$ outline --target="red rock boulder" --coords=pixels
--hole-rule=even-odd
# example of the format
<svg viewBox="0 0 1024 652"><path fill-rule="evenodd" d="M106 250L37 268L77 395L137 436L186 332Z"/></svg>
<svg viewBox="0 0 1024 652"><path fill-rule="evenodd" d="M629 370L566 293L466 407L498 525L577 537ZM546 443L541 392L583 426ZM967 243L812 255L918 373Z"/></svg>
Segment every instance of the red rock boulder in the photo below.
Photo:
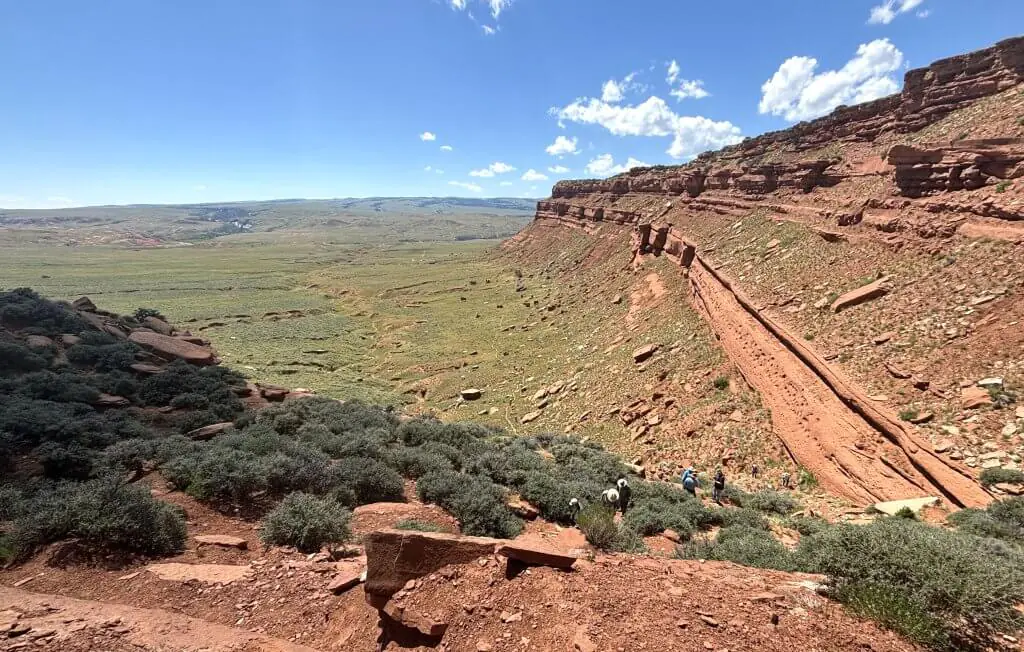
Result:
<svg viewBox="0 0 1024 652"><path fill-rule="evenodd" d="M179 359L195 365L211 365L216 364L217 360L212 350L208 348L187 342L179 338L171 337L152 332L136 331L129 336L129 340L153 352L158 356L168 359Z"/></svg>

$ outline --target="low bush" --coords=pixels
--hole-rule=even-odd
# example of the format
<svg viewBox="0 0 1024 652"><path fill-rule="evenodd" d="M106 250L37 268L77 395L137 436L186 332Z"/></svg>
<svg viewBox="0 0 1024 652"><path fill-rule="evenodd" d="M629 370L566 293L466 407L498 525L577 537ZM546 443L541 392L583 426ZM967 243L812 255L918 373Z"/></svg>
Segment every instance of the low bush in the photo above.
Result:
<svg viewBox="0 0 1024 652"><path fill-rule="evenodd" d="M17 559L27 558L39 546L62 539L75 538L84 544L95 548L153 555L171 554L182 550L186 536L186 529L183 515L179 509L155 499L147 489L123 484L116 479L104 478L81 483L69 482L43 485L23 501L9 540Z"/></svg>
<svg viewBox="0 0 1024 652"><path fill-rule="evenodd" d="M43 370L49 366L49 360L45 357L34 352L20 343L0 341L0 375L11 375Z"/></svg>
<svg viewBox="0 0 1024 652"><path fill-rule="evenodd" d="M427 532L448 532L447 529L434 523L410 519L403 519L394 525L394 529L401 530Z"/></svg>
<svg viewBox="0 0 1024 652"><path fill-rule="evenodd" d="M0 324L14 330L21 330L27 334L36 334L54 337L64 333L78 333L88 328L84 321L75 313L62 304L44 298L29 288L20 288L0 293Z"/></svg>
<svg viewBox="0 0 1024 652"><path fill-rule="evenodd" d="M577 518L578 527L590 544L601 550L611 550L619 537L619 529L614 519L614 513L599 503L591 503L582 509Z"/></svg>
<svg viewBox="0 0 1024 652"><path fill-rule="evenodd" d="M388 464L399 472L402 476L412 479L416 479L430 472L447 471L454 470L448 458L425 451L421 448L397 448L390 452L388 459Z"/></svg>
<svg viewBox="0 0 1024 652"><path fill-rule="evenodd" d="M1013 484L1024 484L1024 472L1015 469L992 468L983 470L980 475L980 481L983 486L990 487L996 484L1004 483Z"/></svg>
<svg viewBox="0 0 1024 652"><path fill-rule="evenodd" d="M260 533L261 540L268 545L292 546L302 552L308 553L319 551L322 547L339 545L349 540L351 535L349 525L351 515L349 511L333 500L297 492L287 495L278 506L266 515L261 526Z"/></svg>
<svg viewBox="0 0 1024 652"><path fill-rule="evenodd" d="M716 539L712 540L703 537L686 542L677 547L677 556L686 559L706 559L722 561L730 561L742 565L781 570L793 570L795 565L792 554L766 530L745 525L736 525L720 530Z"/></svg>
<svg viewBox="0 0 1024 652"><path fill-rule="evenodd" d="M107 372L127 369L136 362L136 354L139 350L134 343L115 341L102 344L88 344L84 341L69 348L66 352L67 359L71 364L81 367L89 367L101 372Z"/></svg>
<svg viewBox="0 0 1024 652"><path fill-rule="evenodd" d="M998 633L1012 632L1024 625L1024 616L1013 607L1024 601L1024 560L1019 551L982 544L983 539L900 518L885 518L866 526L838 525L801 540L797 555L802 569L827 575L837 598L856 600L862 610L926 645L950 649L984 649Z"/></svg>
<svg viewBox="0 0 1024 652"><path fill-rule="evenodd" d="M801 516L793 516L783 520L783 525L796 531L803 536L808 536L816 534L823 531L832 525L829 522L823 519L817 517Z"/></svg>
<svg viewBox="0 0 1024 652"><path fill-rule="evenodd" d="M515 537L522 530L522 523L508 508L504 489L484 478L461 473L447 472L435 472L423 476L417 484L418 493L422 501L440 505L459 520L461 528L466 534L507 538Z"/></svg>
<svg viewBox="0 0 1024 652"><path fill-rule="evenodd" d="M53 442L46 442L37 448L34 453L36 458L41 465L45 476L52 479L85 480L92 474L93 462L96 453L76 443L64 445Z"/></svg>
<svg viewBox="0 0 1024 652"><path fill-rule="evenodd" d="M740 506L749 508L764 512L774 513L785 516L795 511L799 506L798 502L790 495L777 491L765 489L745 496L743 502Z"/></svg>
<svg viewBox="0 0 1024 652"><path fill-rule="evenodd" d="M405 501L403 480L398 472L375 460L367 458L346 458L338 462L332 469L332 484L336 487L340 487L354 497L357 505L379 502L401 502Z"/></svg>
<svg viewBox="0 0 1024 652"><path fill-rule="evenodd" d="M722 509L718 511L718 515L724 528L729 528L735 526L742 526L759 530L768 530L770 525L767 519L759 512L752 508L732 508Z"/></svg>

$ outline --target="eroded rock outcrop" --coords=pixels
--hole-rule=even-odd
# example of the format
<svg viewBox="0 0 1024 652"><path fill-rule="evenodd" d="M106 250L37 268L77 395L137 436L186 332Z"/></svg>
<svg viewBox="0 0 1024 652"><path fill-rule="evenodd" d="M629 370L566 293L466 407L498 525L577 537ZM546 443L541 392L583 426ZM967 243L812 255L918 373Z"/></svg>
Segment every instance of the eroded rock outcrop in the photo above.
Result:
<svg viewBox="0 0 1024 652"><path fill-rule="evenodd" d="M1024 139L1008 139L972 140L930 146L896 145L890 148L886 156L887 162L895 168L895 182L903 196L914 198L948 191L973 190L1005 181L1024 177Z"/></svg>

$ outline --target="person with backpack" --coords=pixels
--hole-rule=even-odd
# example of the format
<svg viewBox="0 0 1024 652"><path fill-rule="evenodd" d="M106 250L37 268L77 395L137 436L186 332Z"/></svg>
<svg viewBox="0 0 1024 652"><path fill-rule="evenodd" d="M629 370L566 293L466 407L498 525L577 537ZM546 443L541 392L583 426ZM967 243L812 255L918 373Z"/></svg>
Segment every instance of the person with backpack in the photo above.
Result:
<svg viewBox="0 0 1024 652"><path fill-rule="evenodd" d="M617 485L619 497L619 507L623 515L625 515L630 502L632 490L625 477L620 477L617 482Z"/></svg>
<svg viewBox="0 0 1024 652"><path fill-rule="evenodd" d="M724 494L725 484L725 475L720 467L716 472L713 483L713 499L715 503L721 505L721 499Z"/></svg>
<svg viewBox="0 0 1024 652"><path fill-rule="evenodd" d="M692 467L688 467L684 472L681 479L683 487L687 492L696 497L696 489L699 484L699 480L694 469Z"/></svg>
<svg viewBox="0 0 1024 652"><path fill-rule="evenodd" d="M601 493L601 504L607 509L614 514L619 505L619 491L615 488L610 488Z"/></svg>

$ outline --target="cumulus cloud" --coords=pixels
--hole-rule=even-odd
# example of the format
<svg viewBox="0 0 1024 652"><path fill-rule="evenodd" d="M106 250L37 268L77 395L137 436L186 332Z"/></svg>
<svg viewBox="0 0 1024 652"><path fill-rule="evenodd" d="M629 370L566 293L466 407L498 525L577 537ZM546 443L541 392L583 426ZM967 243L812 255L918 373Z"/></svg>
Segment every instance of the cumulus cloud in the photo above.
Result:
<svg viewBox="0 0 1024 652"><path fill-rule="evenodd" d="M493 27L488 25L482 25L481 27L484 34L489 36L495 34L497 30Z"/></svg>
<svg viewBox="0 0 1024 652"><path fill-rule="evenodd" d="M513 182L509 181L501 181L498 185L505 187L514 186Z"/></svg>
<svg viewBox="0 0 1024 652"><path fill-rule="evenodd" d="M433 170L432 166L428 165L424 168L425 173L426 172L429 172Z"/></svg>
<svg viewBox="0 0 1024 652"><path fill-rule="evenodd" d="M859 46L856 55L840 69L817 73L818 61L812 57L794 56L783 62L772 78L763 84L759 110L761 114L780 115L791 121L806 120L824 115L838 106L874 100L896 92L899 86L891 74L903 65L903 54L887 39L879 39Z"/></svg>
<svg viewBox="0 0 1024 652"><path fill-rule="evenodd" d="M548 171L554 174L564 174L570 172L570 169L564 166L558 165L548 167Z"/></svg>
<svg viewBox="0 0 1024 652"><path fill-rule="evenodd" d="M448 181L449 185L461 188L468 191L476 193L480 193L483 189L480 185L473 183L457 181Z"/></svg>
<svg viewBox="0 0 1024 652"><path fill-rule="evenodd" d="M676 60L673 60L667 64L666 82L670 86L674 86L681 72L681 68Z"/></svg>
<svg viewBox="0 0 1024 652"><path fill-rule="evenodd" d="M602 92L602 101L612 103L620 102L624 97L623 87L616 80L609 80L603 85Z"/></svg>
<svg viewBox="0 0 1024 652"><path fill-rule="evenodd" d="M677 88L670 90L670 94L680 101L688 98L701 99L709 96L709 93L704 89L702 80L682 80Z"/></svg>
<svg viewBox="0 0 1024 652"><path fill-rule="evenodd" d="M579 154L577 137L569 138L562 136L558 136L552 144L547 147L545 151L551 155L561 157L568 154Z"/></svg>
<svg viewBox="0 0 1024 652"><path fill-rule="evenodd" d="M428 131L424 131L419 137L422 141L427 142L436 140L436 135Z"/></svg>
<svg viewBox="0 0 1024 652"><path fill-rule="evenodd" d="M450 0L450 3L453 8L457 10L464 10L466 6L466 0Z"/></svg>
<svg viewBox="0 0 1024 652"><path fill-rule="evenodd" d="M923 4L924 0L886 0L882 4L872 7L869 15L868 24L881 24L886 25L890 23L900 14L906 13L911 11ZM927 11L918 12L919 17L923 12L927 18Z"/></svg>
<svg viewBox="0 0 1024 652"><path fill-rule="evenodd" d="M544 181L549 180L547 176L531 168L524 173L521 178L524 181L533 182L540 181Z"/></svg>
<svg viewBox="0 0 1024 652"><path fill-rule="evenodd" d="M917 11L916 16L919 18L923 19L927 18L931 15L931 11L928 9Z"/></svg>
<svg viewBox="0 0 1024 652"><path fill-rule="evenodd" d="M666 64L666 83L671 87L669 93L679 101L689 98L700 99L710 96L704 88L704 82L701 80L696 80L680 79L681 71L681 67L675 59Z"/></svg>
<svg viewBox="0 0 1024 652"><path fill-rule="evenodd" d="M591 160L586 166L585 171L589 174L600 177L606 177L622 173L636 167L648 167L647 163L641 161L631 157L628 158L625 164L616 165L612 155L607 153L598 156Z"/></svg>
<svg viewBox="0 0 1024 652"><path fill-rule="evenodd" d="M690 157L709 149L715 149L739 142L741 138L740 128L727 121L714 121L701 116L681 116L672 111L664 100L653 95L638 105L616 105L594 98L579 99L565 107L552 109L551 113L560 120L601 126L616 136L673 137L672 143L666 151L671 156L678 159Z"/></svg>
<svg viewBox="0 0 1024 652"><path fill-rule="evenodd" d="M503 174L517 170L516 168L505 163L499 161L491 164L486 168L470 171L470 176L485 178L493 177L498 174Z"/></svg>
<svg viewBox="0 0 1024 652"><path fill-rule="evenodd" d="M449 152L453 151L453 147L449 145L443 145L439 147L441 151Z"/></svg>

